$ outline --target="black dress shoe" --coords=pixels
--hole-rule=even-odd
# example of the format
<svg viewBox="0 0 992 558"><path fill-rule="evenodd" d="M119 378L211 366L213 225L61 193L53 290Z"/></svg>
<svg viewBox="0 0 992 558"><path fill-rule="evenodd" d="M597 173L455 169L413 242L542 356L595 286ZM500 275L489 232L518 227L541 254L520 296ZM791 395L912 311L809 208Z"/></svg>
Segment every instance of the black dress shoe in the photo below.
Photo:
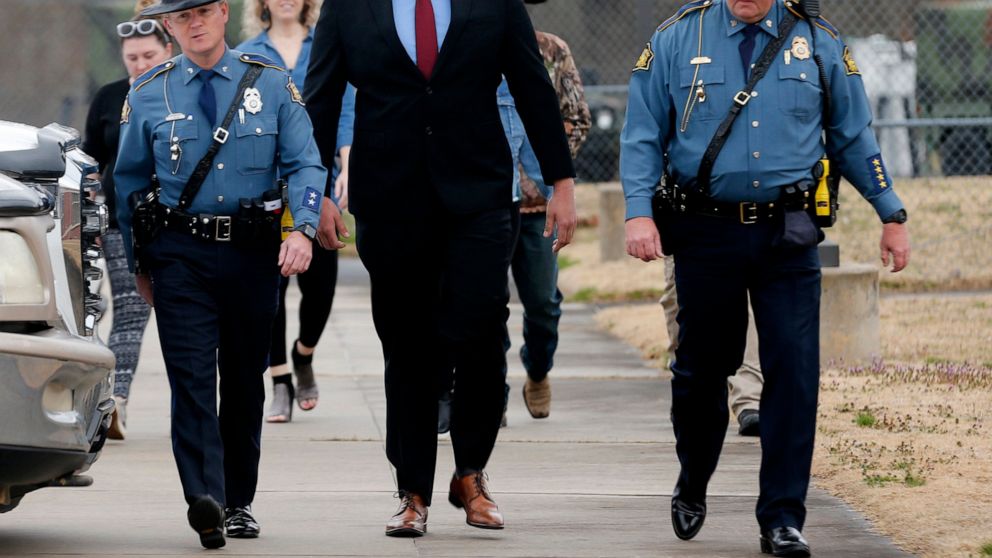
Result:
<svg viewBox="0 0 992 558"><path fill-rule="evenodd" d="M760 539L761 551L766 554L771 554L777 557L801 558L810 556L810 551L809 546L799 530L793 527L778 527L762 533Z"/></svg>
<svg viewBox="0 0 992 558"><path fill-rule="evenodd" d="M685 540L689 540L695 537L702 527L706 516L706 507L705 503L699 502L691 502L683 499L675 495L672 499L672 523L675 534L680 539Z"/></svg>
<svg viewBox="0 0 992 558"><path fill-rule="evenodd" d="M755 437L760 436L760 418L758 410L746 409L741 411L738 416L739 428L739 435L744 436L750 436Z"/></svg>
<svg viewBox="0 0 992 558"><path fill-rule="evenodd" d="M226 542L224 534L224 511L218 502L208 495L199 497L189 508L187 516L189 524L199 535L201 544L205 549L216 549L225 546Z"/></svg>

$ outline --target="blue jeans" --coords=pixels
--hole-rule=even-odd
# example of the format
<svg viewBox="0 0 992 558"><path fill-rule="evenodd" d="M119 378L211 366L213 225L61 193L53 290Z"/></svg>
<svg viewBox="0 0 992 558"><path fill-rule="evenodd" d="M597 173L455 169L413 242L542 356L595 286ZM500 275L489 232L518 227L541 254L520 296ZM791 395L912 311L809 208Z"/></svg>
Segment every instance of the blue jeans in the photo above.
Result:
<svg viewBox="0 0 992 558"><path fill-rule="evenodd" d="M558 324L560 319L563 296L557 286L558 270L557 257L552 248L554 238L544 238L543 233L546 220L546 213L527 213L520 216L520 231L512 254L511 267L518 294L524 308L523 343L519 355L531 381L543 381L553 366L553 359L558 343Z"/></svg>

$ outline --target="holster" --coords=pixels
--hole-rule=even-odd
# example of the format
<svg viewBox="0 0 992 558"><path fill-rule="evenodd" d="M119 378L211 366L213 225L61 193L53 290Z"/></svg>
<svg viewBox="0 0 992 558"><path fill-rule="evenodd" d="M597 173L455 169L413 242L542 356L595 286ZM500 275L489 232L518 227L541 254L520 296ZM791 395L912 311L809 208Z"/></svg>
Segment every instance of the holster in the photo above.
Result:
<svg viewBox="0 0 992 558"><path fill-rule="evenodd" d="M655 191L652 201L652 216L661 240L663 254L669 256L673 254L672 237L672 222L675 216L675 185L670 176L665 175L661 183Z"/></svg>
<svg viewBox="0 0 992 558"><path fill-rule="evenodd" d="M135 260L137 274L144 273L149 269L146 254L147 247L157 238L163 227L162 213L159 199L160 191L158 181L153 177L150 188L144 192L135 192L131 197L130 202L132 210L132 249Z"/></svg>

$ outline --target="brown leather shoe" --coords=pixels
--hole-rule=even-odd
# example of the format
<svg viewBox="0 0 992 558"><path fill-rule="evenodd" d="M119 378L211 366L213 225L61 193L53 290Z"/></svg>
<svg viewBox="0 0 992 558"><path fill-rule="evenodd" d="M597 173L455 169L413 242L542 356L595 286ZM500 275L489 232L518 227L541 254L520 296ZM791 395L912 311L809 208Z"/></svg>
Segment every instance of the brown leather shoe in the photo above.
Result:
<svg viewBox="0 0 992 558"><path fill-rule="evenodd" d="M464 508L466 515L466 522L471 526L486 529L504 529L504 520L489 492L486 479L484 473L473 473L460 478L455 474L452 478L449 489L449 502L457 508Z"/></svg>
<svg viewBox="0 0 992 558"><path fill-rule="evenodd" d="M417 494L406 492L401 497L401 503L399 509L386 524L385 535L395 537L419 537L426 534L428 509L422 497Z"/></svg>
<svg viewBox="0 0 992 558"><path fill-rule="evenodd" d="M550 381L547 377L539 382L535 382L528 378L523 388L523 398L528 411L534 419L539 419L548 417L550 413L551 395Z"/></svg>

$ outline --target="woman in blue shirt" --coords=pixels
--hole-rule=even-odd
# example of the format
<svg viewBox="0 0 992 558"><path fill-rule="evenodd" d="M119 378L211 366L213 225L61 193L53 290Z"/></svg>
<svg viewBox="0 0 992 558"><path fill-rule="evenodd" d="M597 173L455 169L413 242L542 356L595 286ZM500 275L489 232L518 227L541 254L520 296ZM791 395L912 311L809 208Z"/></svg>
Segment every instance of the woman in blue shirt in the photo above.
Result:
<svg viewBox="0 0 992 558"><path fill-rule="evenodd" d="M273 329L270 353L270 370L273 381L273 400L266 420L273 423L290 422L292 415L294 396L302 411L312 410L318 403L318 391L312 367L313 353L330 315L337 278L337 251L322 249L315 241L312 261L308 271L297 276L302 296L299 313L300 335L293 345L291 354L298 385L294 388L286 356L286 328L285 297L289 279L283 277L280 295L280 306ZM245 9L244 30L263 29L260 33L239 45L236 50L265 56L288 71L299 89L303 91L313 39L313 25L319 13L319 0L248 0ZM338 133L338 163L333 170L334 184L332 198L343 211L347 207L348 160L353 136L355 89L349 85L344 95Z"/></svg>

